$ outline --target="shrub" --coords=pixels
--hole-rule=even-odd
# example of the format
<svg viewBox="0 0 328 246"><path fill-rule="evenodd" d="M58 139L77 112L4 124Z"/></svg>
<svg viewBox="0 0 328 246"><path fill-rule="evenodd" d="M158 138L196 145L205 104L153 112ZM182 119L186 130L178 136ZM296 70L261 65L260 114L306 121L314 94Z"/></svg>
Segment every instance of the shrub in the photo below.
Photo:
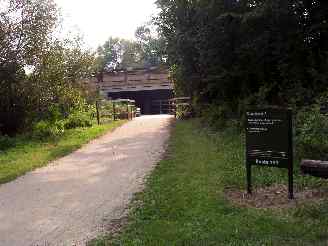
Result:
<svg viewBox="0 0 328 246"><path fill-rule="evenodd" d="M188 104L178 104L176 108L176 117L179 119L186 119L191 117L191 106Z"/></svg>
<svg viewBox="0 0 328 246"><path fill-rule="evenodd" d="M33 129L33 135L39 138L56 137L57 137L64 133L64 122L62 121L51 122L43 120L37 123L36 123Z"/></svg>
<svg viewBox="0 0 328 246"><path fill-rule="evenodd" d="M71 113L65 121L64 127L66 128L64 129L71 129L79 127L91 127L92 125L92 121L91 117L88 113L84 112L73 112L75 113Z"/></svg>
<svg viewBox="0 0 328 246"><path fill-rule="evenodd" d="M60 108L60 105L56 104L53 104L48 106L48 111L46 113L46 117L47 121L54 122L58 121L63 118L63 115Z"/></svg>
<svg viewBox="0 0 328 246"><path fill-rule="evenodd" d="M15 139L10 137L6 135L0 135L0 150L4 150L15 146Z"/></svg>
<svg viewBox="0 0 328 246"><path fill-rule="evenodd" d="M301 158L314 159L328 159L328 116L320 113L320 107L316 105L311 108L304 110L298 113L296 121L296 134L297 150L298 154Z"/></svg>
<svg viewBox="0 0 328 246"><path fill-rule="evenodd" d="M226 127L227 123L227 108L224 106L218 106L214 104L210 104L212 105L207 105L207 107L204 107L202 114L203 123L205 123L209 125L212 128L216 130L222 129L222 128Z"/></svg>

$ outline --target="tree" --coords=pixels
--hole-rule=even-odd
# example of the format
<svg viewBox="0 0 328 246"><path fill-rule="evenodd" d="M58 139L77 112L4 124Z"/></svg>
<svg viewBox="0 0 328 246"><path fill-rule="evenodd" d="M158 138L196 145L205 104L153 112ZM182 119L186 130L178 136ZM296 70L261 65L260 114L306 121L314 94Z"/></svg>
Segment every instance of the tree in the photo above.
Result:
<svg viewBox="0 0 328 246"><path fill-rule="evenodd" d="M71 40L59 40L55 38L54 31L58 22L58 13L57 8L53 0L2 0L0 8L0 134L15 134L19 130L30 128L39 120L49 118L54 111L58 117L64 117L75 110L83 110L90 93L82 81L95 73L95 55L83 49L79 38ZM24 70L29 67L29 74Z"/></svg>
<svg viewBox="0 0 328 246"><path fill-rule="evenodd" d="M118 68L121 69L126 69L130 67L138 68L143 67L144 67L143 53L142 46L138 43L133 41L121 39L121 48L122 48L121 52L120 63Z"/></svg>
<svg viewBox="0 0 328 246"><path fill-rule="evenodd" d="M166 62L166 44L164 38L155 30L152 29L156 28L151 24L147 25L145 25L139 26L136 30L135 35L137 42L141 48L141 53L143 62L146 67L152 66L156 66L167 63Z"/></svg>
<svg viewBox="0 0 328 246"><path fill-rule="evenodd" d="M118 65L120 61L120 59L122 55L122 50L121 39L117 38L110 37L104 44L104 45L98 47L97 52L97 63L99 72L101 72L115 69Z"/></svg>
<svg viewBox="0 0 328 246"><path fill-rule="evenodd" d="M110 71L117 69L126 69L130 67L139 68L147 68L153 66L157 66L166 63L166 43L162 36L158 34L153 30L155 26L149 25L145 25L138 27L135 33L136 41L117 38L110 37L104 44L97 49L97 63L99 72Z"/></svg>
<svg viewBox="0 0 328 246"><path fill-rule="evenodd" d="M19 1L11 0L6 1L2 1L0 11L0 104L0 110L1 114L0 121L0 132L6 132L11 133L17 130L22 122L26 114L25 106L27 99L25 92L28 86L25 79L24 67L27 65L34 65L39 58L40 51L45 47L50 34L54 28L57 20L57 11L56 6L52 0L23 0Z"/></svg>
<svg viewBox="0 0 328 246"><path fill-rule="evenodd" d="M243 1L233 0L223 0L219 1L203 0L192 1L186 0L157 0L157 4L161 11L156 22L167 45L168 61L171 67L177 93L194 97L197 108L203 109L211 105L215 108L224 107L229 114L242 113L247 105L276 105L298 107L313 103L316 99L328 86L327 18L328 4L324 1L308 0L304 1L296 0L247 0Z"/></svg>
<svg viewBox="0 0 328 246"><path fill-rule="evenodd" d="M31 85L32 93L33 97L30 97L30 104L35 106L35 110L34 111L39 119L47 116L48 112L48 108L52 105L57 105L62 115L67 115L72 111L80 107L82 107L88 97L89 90L86 90L84 80L90 78L95 72L95 58L94 54L88 51L84 51L81 47L79 38L74 40L54 41L45 49L42 52L41 62L36 65L28 80Z"/></svg>

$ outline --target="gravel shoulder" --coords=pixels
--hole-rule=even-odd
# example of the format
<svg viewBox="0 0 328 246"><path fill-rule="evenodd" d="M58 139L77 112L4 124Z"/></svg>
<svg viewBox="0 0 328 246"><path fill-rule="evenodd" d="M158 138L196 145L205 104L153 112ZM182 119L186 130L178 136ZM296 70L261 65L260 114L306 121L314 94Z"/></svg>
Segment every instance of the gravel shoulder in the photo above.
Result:
<svg viewBox="0 0 328 246"><path fill-rule="evenodd" d="M169 127L173 117L165 116L145 116L135 119L112 132L89 143L79 150L44 167L30 173L14 181L0 186L0 246L73 245L85 245L85 242L106 231L106 227L111 220L120 218L134 193L140 191L145 177L160 159L165 150L165 144L169 137Z"/></svg>

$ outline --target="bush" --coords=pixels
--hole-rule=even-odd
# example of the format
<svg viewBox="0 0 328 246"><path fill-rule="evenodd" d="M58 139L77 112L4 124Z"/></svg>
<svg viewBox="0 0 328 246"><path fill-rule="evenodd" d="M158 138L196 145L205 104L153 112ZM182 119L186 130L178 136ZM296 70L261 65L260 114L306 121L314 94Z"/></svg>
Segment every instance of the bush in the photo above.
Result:
<svg viewBox="0 0 328 246"><path fill-rule="evenodd" d="M298 155L302 158L311 159L315 159L328 160L328 115L321 114L319 106L316 105L311 108L304 110L298 113L296 121L296 135L297 149Z"/></svg>
<svg viewBox="0 0 328 246"><path fill-rule="evenodd" d="M63 118L63 114L59 104L53 104L48 106L48 112L47 110L45 119L50 122L54 122L59 121Z"/></svg>
<svg viewBox="0 0 328 246"><path fill-rule="evenodd" d="M65 121L64 125L65 129L71 129L79 127L91 127L92 125L92 121L91 117L88 113L84 112L75 112L71 114L70 114L66 120Z"/></svg>
<svg viewBox="0 0 328 246"><path fill-rule="evenodd" d="M227 108L224 106L218 106L214 104L213 104L205 106L202 113L203 124L204 123L205 123L209 125L212 128L216 130L222 129L225 127L226 127L228 119L227 114Z"/></svg>
<svg viewBox="0 0 328 246"><path fill-rule="evenodd" d="M57 137L64 133L64 122L62 121L51 122L43 120L37 123L36 123L33 129L33 135L39 138L56 137Z"/></svg>
<svg viewBox="0 0 328 246"><path fill-rule="evenodd" d="M15 146L15 139L13 138L8 137L10 136L5 135L0 135L0 150L4 150Z"/></svg>
<svg viewBox="0 0 328 246"><path fill-rule="evenodd" d="M191 117L191 106L188 104L178 104L176 108L176 115L177 119L187 119Z"/></svg>

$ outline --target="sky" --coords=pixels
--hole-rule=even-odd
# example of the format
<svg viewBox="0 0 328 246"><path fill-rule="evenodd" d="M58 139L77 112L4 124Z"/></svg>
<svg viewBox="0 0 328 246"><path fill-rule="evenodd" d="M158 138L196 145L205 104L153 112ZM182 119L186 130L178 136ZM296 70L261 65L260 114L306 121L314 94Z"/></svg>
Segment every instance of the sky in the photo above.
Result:
<svg viewBox="0 0 328 246"><path fill-rule="evenodd" d="M87 46L91 48L96 48L107 40L111 36L129 39L133 39L136 28L150 20L153 14L157 13L157 10L153 0L55 0L60 9L63 20L63 25L61 32L65 33L69 32L82 34Z"/></svg>

